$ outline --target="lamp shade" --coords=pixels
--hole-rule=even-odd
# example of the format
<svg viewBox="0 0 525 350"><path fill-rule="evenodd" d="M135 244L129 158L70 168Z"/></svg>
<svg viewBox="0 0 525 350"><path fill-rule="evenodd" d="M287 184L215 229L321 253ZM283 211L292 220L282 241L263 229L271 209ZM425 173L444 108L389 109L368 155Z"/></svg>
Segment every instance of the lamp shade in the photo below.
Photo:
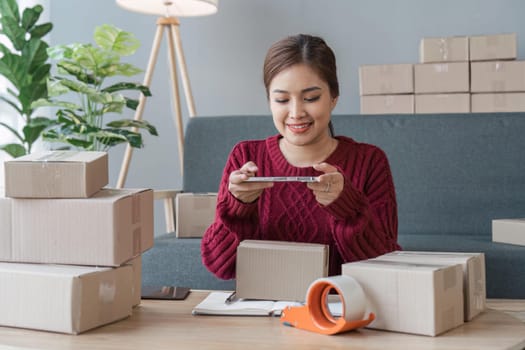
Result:
<svg viewBox="0 0 525 350"><path fill-rule="evenodd" d="M201 16L213 14L217 12L218 0L116 0L117 4L121 7L128 10L148 14L163 16L185 17L196 16Z"/></svg>

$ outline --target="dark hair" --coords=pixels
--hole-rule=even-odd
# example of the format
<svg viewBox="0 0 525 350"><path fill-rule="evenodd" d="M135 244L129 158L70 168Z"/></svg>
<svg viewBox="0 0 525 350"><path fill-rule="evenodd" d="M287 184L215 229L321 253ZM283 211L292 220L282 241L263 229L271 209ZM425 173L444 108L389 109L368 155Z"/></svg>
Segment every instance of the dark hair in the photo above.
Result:
<svg viewBox="0 0 525 350"><path fill-rule="evenodd" d="M296 64L305 64L311 68L328 84L332 98L339 97L339 86L336 68L336 59L334 53L322 38L305 34L299 34L287 37L273 44L269 49L264 62L263 73L263 78L267 96L269 99L269 86L274 77L282 71Z"/></svg>

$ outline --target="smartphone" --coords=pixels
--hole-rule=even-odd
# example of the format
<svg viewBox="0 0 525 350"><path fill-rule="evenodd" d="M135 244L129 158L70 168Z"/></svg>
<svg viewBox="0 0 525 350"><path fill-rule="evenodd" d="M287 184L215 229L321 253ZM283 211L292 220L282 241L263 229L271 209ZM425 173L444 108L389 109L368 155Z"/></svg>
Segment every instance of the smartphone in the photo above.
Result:
<svg viewBox="0 0 525 350"><path fill-rule="evenodd" d="M276 177L251 177L244 181L246 182L317 182L319 181L318 177L310 176L280 176Z"/></svg>
<svg viewBox="0 0 525 350"><path fill-rule="evenodd" d="M172 300L184 300L188 295L191 289L187 287L163 286L144 286L143 288L142 286L141 297L143 299Z"/></svg>

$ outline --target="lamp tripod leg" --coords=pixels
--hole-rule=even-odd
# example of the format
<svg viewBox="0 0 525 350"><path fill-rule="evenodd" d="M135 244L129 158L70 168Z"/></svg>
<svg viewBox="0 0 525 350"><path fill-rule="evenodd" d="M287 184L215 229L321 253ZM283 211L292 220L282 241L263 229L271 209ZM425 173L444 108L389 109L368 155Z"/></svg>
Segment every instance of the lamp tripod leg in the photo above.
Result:
<svg viewBox="0 0 525 350"><path fill-rule="evenodd" d="M178 136L178 145L180 165L180 171L183 176L183 164L184 144L184 140L183 125L181 107L177 72L175 50L173 30L168 30L168 49L170 65L171 75L171 81L173 97L174 109L175 114L174 117L174 121L177 128ZM173 28L173 24L169 27Z"/></svg>
<svg viewBox="0 0 525 350"><path fill-rule="evenodd" d="M152 47L152 49L149 60L143 83L146 86L150 86L156 62L157 62L158 54L163 35L163 25L157 23L157 28ZM116 188L123 188L124 184L126 180L132 155L133 149L129 144L127 144L117 183ZM144 95L140 94L139 104L138 105L134 117L135 120L141 120L145 105L146 99ZM135 131L138 129L134 128L131 130Z"/></svg>
<svg viewBox="0 0 525 350"><path fill-rule="evenodd" d="M188 107L189 111L189 117L195 117L196 113L194 102L189 79L187 71L187 68L182 46L182 43L180 34L179 25L172 24L170 27L171 32L174 39L175 47L175 51L177 55L177 59L179 63L183 87L185 92L186 99L186 103Z"/></svg>

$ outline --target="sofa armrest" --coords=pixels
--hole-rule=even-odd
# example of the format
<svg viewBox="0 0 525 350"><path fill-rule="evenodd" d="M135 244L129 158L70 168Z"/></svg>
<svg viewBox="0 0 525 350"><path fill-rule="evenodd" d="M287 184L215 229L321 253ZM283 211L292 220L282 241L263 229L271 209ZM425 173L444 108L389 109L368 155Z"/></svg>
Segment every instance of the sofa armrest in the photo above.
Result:
<svg viewBox="0 0 525 350"><path fill-rule="evenodd" d="M175 232L175 219L174 200L179 193L182 193L182 190L154 190L154 200L163 200L166 228L167 232Z"/></svg>

